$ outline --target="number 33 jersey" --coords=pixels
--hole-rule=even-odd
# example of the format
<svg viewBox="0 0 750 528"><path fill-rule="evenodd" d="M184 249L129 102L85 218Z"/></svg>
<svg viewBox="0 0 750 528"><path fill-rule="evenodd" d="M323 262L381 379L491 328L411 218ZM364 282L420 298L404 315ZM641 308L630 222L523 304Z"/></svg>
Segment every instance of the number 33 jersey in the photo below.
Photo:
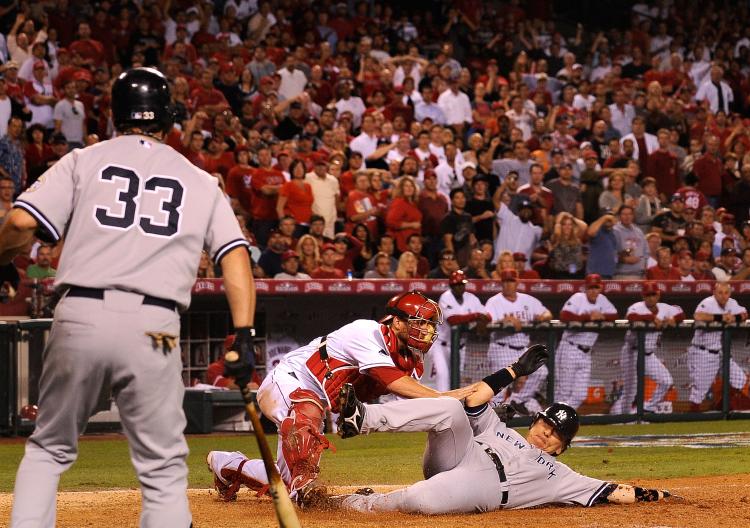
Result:
<svg viewBox="0 0 750 528"><path fill-rule="evenodd" d="M231 249L247 245L231 207L218 186L218 180L193 165L171 147L140 135L125 135L86 148L73 150L54 165L33 185L19 197L14 205L30 213L52 240L66 239L54 286L60 290L72 285L96 288L128 290L176 301L184 310L188 305L202 250L206 249L216 264Z"/></svg>

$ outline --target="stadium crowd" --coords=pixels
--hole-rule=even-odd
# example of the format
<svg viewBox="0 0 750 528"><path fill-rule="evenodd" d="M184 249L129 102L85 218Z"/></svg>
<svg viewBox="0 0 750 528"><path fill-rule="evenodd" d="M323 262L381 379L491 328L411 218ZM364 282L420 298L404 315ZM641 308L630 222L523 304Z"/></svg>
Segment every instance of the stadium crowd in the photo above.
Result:
<svg viewBox="0 0 750 528"><path fill-rule="evenodd" d="M101 1L50 0L1 2L0 22L0 217L10 209L14 197L70 150L112 137L109 86L123 70L137 65L159 68L171 82L177 123L165 141L219 180L253 246L256 277L305 278L446 278L459 268L470 278L500 278L503 269L516 269L522 278L580 278L595 272L604 278L674 280L748 279L750 266L750 11L745 3L730 2L722 9L683 0L611 4L620 16L597 22L595 13L555 13L552 2L459 0L437 2L248 0L184 1L177 0ZM61 247L39 250L38 244L15 262L18 277L51 277ZM198 276L216 276L209 259L203 258Z"/></svg>

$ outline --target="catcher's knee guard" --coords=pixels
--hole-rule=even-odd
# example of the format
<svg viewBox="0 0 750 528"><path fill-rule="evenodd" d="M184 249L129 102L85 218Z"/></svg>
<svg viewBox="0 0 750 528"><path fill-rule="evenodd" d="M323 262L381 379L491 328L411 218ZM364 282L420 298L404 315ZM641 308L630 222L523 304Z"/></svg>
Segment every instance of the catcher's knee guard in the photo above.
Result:
<svg viewBox="0 0 750 528"><path fill-rule="evenodd" d="M322 400L312 391L305 389L297 389L289 395L291 404L288 416L280 424L280 436L284 458L291 474L291 479L289 485L290 492L295 492L316 479L319 473L319 463L323 450L333 446L329 442L321 432L326 407Z"/></svg>

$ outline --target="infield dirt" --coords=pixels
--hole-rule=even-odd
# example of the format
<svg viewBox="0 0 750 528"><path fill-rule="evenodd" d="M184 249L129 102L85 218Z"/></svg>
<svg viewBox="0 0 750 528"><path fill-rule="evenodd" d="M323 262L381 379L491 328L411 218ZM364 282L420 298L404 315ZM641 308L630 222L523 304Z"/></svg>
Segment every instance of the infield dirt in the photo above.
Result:
<svg viewBox="0 0 750 528"><path fill-rule="evenodd" d="M571 528L620 527L626 528L739 527L750 526L750 474L727 476L701 477L660 480L638 480L636 484L669 489L686 499L629 506L603 506L587 509L576 507L549 507L526 510L511 510L472 515L425 516L397 514L376 514L366 515L340 511L328 512L305 511L300 513L301 524L307 528L398 527L425 527L434 528L492 526ZM67 492L59 494L57 527L103 527L112 528L137 526L141 495L136 489L92 492ZM190 489L189 493L195 528L277 527L271 502L268 498L258 499L244 488L235 503L219 502L215 491L202 489ZM0 528L8 525L12 495L0 493ZM382 492L397 486L376 488ZM349 491L343 488L334 488L336 492Z"/></svg>

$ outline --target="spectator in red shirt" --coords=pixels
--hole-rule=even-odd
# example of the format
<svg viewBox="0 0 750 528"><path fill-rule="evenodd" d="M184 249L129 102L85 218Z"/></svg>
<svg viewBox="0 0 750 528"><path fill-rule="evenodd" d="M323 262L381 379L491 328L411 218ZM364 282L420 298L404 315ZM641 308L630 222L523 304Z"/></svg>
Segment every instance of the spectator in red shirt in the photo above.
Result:
<svg viewBox="0 0 750 528"><path fill-rule="evenodd" d="M672 250L668 247L660 247L657 252L657 264L647 269L646 278L649 280L681 280L681 276L679 270L673 266L672 259Z"/></svg>
<svg viewBox="0 0 750 528"><path fill-rule="evenodd" d="M408 250L406 241L411 234L421 234L422 220L422 213L417 204L417 187L413 178L409 176L404 176L399 179L394 192L394 198L387 211L385 221L388 232L394 237L398 250L402 252Z"/></svg>
<svg viewBox="0 0 750 528"><path fill-rule="evenodd" d="M297 223L297 229L296 236L306 233L309 229L310 221L312 214L313 195L312 188L309 183L305 182L306 169L303 160L295 159L289 167L290 180L282 184L279 190L278 199L276 206L277 214L280 217L287 215L293 216Z"/></svg>
<svg viewBox="0 0 750 528"><path fill-rule="evenodd" d="M683 196L686 208L692 208L696 210L702 210L708 203L708 202L705 196L696 186L698 183L698 177L694 172L690 172L684 176L684 183L685 185L678 189L676 192Z"/></svg>
<svg viewBox="0 0 750 528"><path fill-rule="evenodd" d="M526 263L528 259L525 254L520 252L515 252L517 253L513 253L513 259L515 268L518 274L519 279L537 280L541 278L539 274L536 270L530 269L526 269Z"/></svg>
<svg viewBox="0 0 750 528"><path fill-rule="evenodd" d="M264 146L258 150L258 161L259 167L253 171L251 180L252 192L251 212L252 216L252 230L261 245L265 245L271 230L276 226L278 219L276 208L280 188L286 182L282 172L272 168L272 159L271 150Z"/></svg>
<svg viewBox="0 0 750 528"><path fill-rule="evenodd" d="M360 223L364 224L369 232L371 237L375 238L378 237L378 216L381 212L370 192L370 178L366 172L361 172L356 175L354 189L348 193L346 200L345 212L346 222L346 231L351 232L356 224Z"/></svg>
<svg viewBox="0 0 750 528"><path fill-rule="evenodd" d="M321 252L321 261L319 266L310 273L311 278L316 279L341 279L345 276L343 271L335 266L338 256L334 244L327 243L323 245Z"/></svg>
<svg viewBox="0 0 750 528"><path fill-rule="evenodd" d="M427 256L429 260L433 261L437 259L437 255L440 250L441 240L441 231L440 227L442 219L448 214L450 207L448 198L438 191L438 181L436 173L432 169L425 171L424 178L424 188L420 194L417 203L418 208L422 214L422 235L426 236L427 252Z"/></svg>
<svg viewBox="0 0 750 528"><path fill-rule="evenodd" d="M697 187L706 197L711 206L715 208L718 207L722 191L722 182L723 164L719 152L720 142L718 137L711 135L706 140L706 152L694 162L693 171L698 179L698 183Z"/></svg>
<svg viewBox="0 0 750 528"><path fill-rule="evenodd" d="M191 95L192 103L195 111L202 111L211 117L222 111L230 109L230 105L221 91L215 88L213 84L214 74L212 70L207 68L201 73L200 80L200 85L192 90Z"/></svg>
<svg viewBox="0 0 750 528"><path fill-rule="evenodd" d="M670 132L666 129L660 129L657 133L657 137L659 148L648 155L646 166L645 175L656 179L660 198L664 200L676 192L679 186L679 169L677 157L669 150L670 142Z"/></svg>
<svg viewBox="0 0 750 528"><path fill-rule="evenodd" d="M360 253L363 246L363 242L353 236L343 232L335 235L333 244L335 248L337 257L335 267L341 270L345 275L355 270L354 261Z"/></svg>
<svg viewBox="0 0 750 528"><path fill-rule="evenodd" d="M236 164L230 169L226 178L226 187L227 193L230 197L233 209L236 213L241 214L247 221L250 217L252 193L251 183L253 168L249 165L250 153L246 148L241 147L236 150L235 154Z"/></svg>
<svg viewBox="0 0 750 528"><path fill-rule="evenodd" d="M105 51L102 43L91 38L91 29L89 23L85 21L81 21L78 25L78 39L74 41L70 44L69 49L72 53L80 55L84 64L91 66L96 66L102 63L105 59Z"/></svg>
<svg viewBox="0 0 750 528"><path fill-rule="evenodd" d="M234 156L225 142L223 137L219 134L215 134L206 141L205 168L206 172L212 173L219 173L226 179L230 170L235 164Z"/></svg>
<svg viewBox="0 0 750 528"><path fill-rule="evenodd" d="M25 150L25 154L27 177L27 185L31 185L49 168L51 160L55 159L55 155L50 146L44 142L44 127L39 124L33 124L27 131L27 142Z"/></svg>

